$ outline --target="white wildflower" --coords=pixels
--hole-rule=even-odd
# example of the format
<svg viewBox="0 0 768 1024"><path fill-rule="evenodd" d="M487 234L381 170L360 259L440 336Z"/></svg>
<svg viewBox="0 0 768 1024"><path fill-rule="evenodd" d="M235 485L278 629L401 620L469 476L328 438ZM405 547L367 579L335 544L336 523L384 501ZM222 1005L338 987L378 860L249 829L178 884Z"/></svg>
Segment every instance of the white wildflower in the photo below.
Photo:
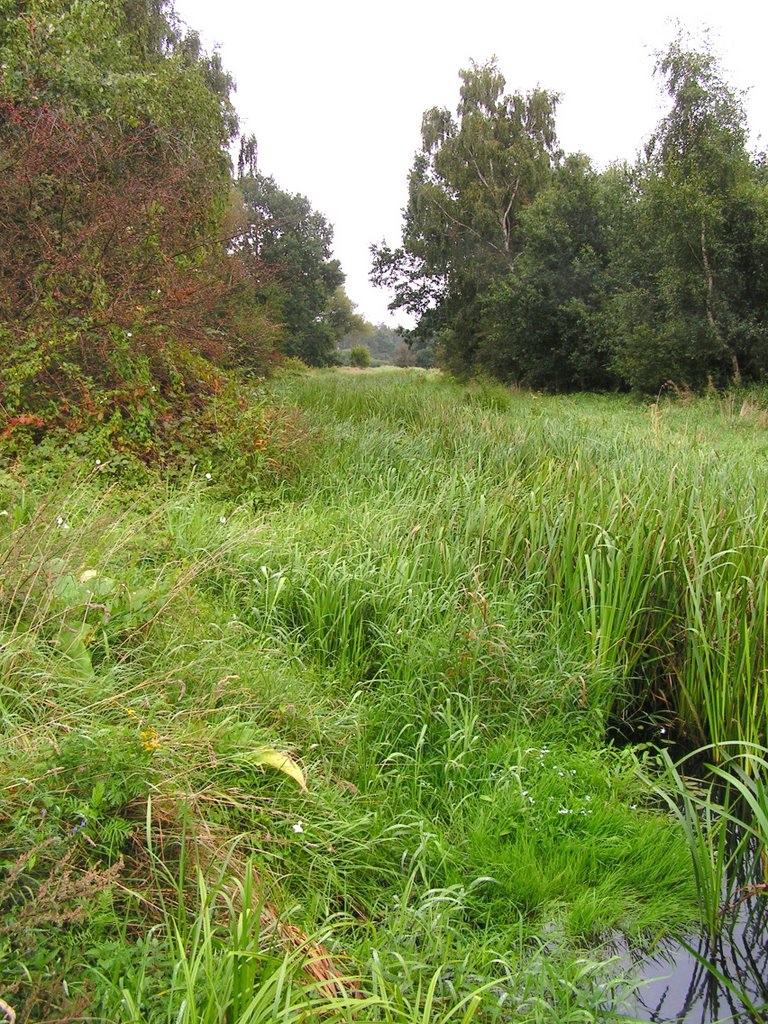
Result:
<svg viewBox="0 0 768 1024"><path fill-rule="evenodd" d="M302 821L298 821L292 825L293 832L299 834L304 832Z"/></svg>

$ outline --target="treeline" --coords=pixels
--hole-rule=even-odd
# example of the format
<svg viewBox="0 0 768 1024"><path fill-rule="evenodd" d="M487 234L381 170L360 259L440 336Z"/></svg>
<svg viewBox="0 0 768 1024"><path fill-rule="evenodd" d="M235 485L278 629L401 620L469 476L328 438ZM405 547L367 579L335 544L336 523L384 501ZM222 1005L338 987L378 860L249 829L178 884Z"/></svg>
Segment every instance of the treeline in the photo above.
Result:
<svg viewBox="0 0 768 1024"><path fill-rule="evenodd" d="M615 165L599 173L584 154L564 155L559 148L555 119L558 95L541 89L526 94L505 92L505 81L495 61L462 70L457 116L437 107L423 114L422 145L411 168L401 247L374 246L373 280L394 290L393 306L416 316L415 337L435 340L440 364L461 375L486 374L505 381L549 390L628 389L655 392L667 382L694 388L763 379L768 371L768 170L765 157L748 154L746 117L739 95L724 81L715 55L687 47L682 35L657 59L656 70L668 92L671 107L634 165Z"/></svg>
<svg viewBox="0 0 768 1024"><path fill-rule="evenodd" d="M413 367L428 368L433 366L433 353L431 344L418 338L409 338L407 342L404 333L390 327L381 322L376 326L362 319L360 324L341 339L339 346L339 353L342 363L348 362L352 351L357 348L363 348L367 352L371 365L392 365L400 367Z"/></svg>
<svg viewBox="0 0 768 1024"><path fill-rule="evenodd" d="M233 84L216 53L204 53L197 34L183 27L167 0L0 0L0 408L5 445L32 433L36 441L50 429L98 428L106 442L151 459L216 430L225 414L239 421L237 373L265 374L287 354L318 366L334 360L339 339L358 323L343 292L343 272L331 254L332 228L303 196L288 194L256 168L254 139L241 139L237 173L228 154L238 138L238 121L231 99Z"/></svg>

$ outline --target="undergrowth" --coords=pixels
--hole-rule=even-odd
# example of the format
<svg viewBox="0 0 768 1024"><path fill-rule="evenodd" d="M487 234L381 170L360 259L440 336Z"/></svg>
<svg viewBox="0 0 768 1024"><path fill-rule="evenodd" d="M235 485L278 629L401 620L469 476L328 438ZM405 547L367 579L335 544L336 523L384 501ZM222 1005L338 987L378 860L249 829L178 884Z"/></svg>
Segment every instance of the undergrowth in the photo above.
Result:
<svg viewBox="0 0 768 1024"><path fill-rule="evenodd" d="M765 704L750 681L761 679L765 493L752 459L764 441L759 428L711 401L646 410L619 399L542 399L484 385L464 389L426 373L294 376L277 385L276 409L301 408L301 431L275 438L275 471L244 492L227 479L228 451L171 479L103 461L91 449L66 467L38 450L7 459L0 478L0 820L0 996L21 1021L92 1018L120 1021L301 1021L317 1014L338 1021L598 1021L627 1012L633 981L603 945L619 932L637 941L694 928L700 914L686 834L664 800L676 788L653 751L669 735L731 741L736 752L764 739ZM716 718L721 688L729 686L728 717ZM749 793L759 759L737 777Z"/></svg>

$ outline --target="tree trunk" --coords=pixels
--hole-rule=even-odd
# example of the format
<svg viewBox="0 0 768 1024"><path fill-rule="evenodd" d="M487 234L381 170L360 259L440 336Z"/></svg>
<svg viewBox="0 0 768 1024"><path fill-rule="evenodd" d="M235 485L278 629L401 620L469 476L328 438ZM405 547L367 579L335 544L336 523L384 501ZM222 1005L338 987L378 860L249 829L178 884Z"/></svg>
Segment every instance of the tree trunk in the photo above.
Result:
<svg viewBox="0 0 768 1024"><path fill-rule="evenodd" d="M706 281L706 311L709 324L720 344L730 357L733 374L733 383L737 385L741 383L741 374L737 354L725 341L715 319L713 306L714 279L709 258L706 236L705 222L702 217L701 228L701 249Z"/></svg>

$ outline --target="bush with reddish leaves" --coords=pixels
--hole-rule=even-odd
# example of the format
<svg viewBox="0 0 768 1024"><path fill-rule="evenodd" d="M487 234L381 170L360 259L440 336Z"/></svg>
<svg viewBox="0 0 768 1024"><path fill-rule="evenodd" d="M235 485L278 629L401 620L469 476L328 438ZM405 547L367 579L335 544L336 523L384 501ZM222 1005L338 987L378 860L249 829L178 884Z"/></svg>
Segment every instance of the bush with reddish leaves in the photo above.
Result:
<svg viewBox="0 0 768 1024"><path fill-rule="evenodd" d="M225 417L208 415L212 403L219 408L234 368L263 376L276 360L280 329L267 311L265 293L271 275L256 251L235 241L249 227L233 185L227 149L238 124L228 97L232 84L216 56L205 55L194 32L182 33L169 0L134 3L127 0L0 0L0 435L6 452L25 448L55 431L97 431L101 442L151 461L176 459L193 437L209 435L214 420L226 429Z"/></svg>
<svg viewBox="0 0 768 1024"><path fill-rule="evenodd" d="M222 201L222 181L207 179L192 150L182 161L149 123L126 131L101 118L82 123L44 105L37 107L5 101L0 104L0 158L4 186L0 194L0 401L7 417L34 414L45 426L82 430L92 421L113 423L115 441L149 457L159 455L169 422L200 409L223 387L223 370L243 361L264 371L274 359L277 329L263 313L256 290L267 271L252 258L228 250L211 214Z"/></svg>

